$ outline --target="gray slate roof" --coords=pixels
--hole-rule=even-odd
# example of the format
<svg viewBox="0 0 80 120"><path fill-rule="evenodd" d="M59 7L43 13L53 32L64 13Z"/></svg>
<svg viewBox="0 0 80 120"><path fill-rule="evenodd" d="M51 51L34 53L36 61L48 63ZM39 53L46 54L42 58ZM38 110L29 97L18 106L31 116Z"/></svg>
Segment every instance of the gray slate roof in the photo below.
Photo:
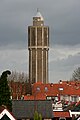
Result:
<svg viewBox="0 0 80 120"><path fill-rule="evenodd" d="M50 100L39 100L41 101L37 100L39 101L35 100L37 101L31 100L13 100L12 103L12 112L16 119L20 119L33 118L34 116L35 109L37 112L38 110L38 114L39 112L42 116L42 118L53 118L52 104Z"/></svg>

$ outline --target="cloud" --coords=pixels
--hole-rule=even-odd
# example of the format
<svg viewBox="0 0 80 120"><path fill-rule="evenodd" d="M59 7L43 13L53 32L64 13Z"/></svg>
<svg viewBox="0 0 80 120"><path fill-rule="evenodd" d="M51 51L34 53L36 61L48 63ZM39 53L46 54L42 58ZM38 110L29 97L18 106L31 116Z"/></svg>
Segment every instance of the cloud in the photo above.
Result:
<svg viewBox="0 0 80 120"><path fill-rule="evenodd" d="M6 0L0 0L0 57L1 55L0 62L0 72L4 70L5 69L9 68L10 70L15 69L18 71L23 71L27 72L28 70L28 57L27 59L28 53L28 49L27 45L28 41L28 34L27 36L28 31L27 29L29 25L32 25L32 17L36 15L36 9L39 8L43 16L45 21L45 25L48 25L50 28L50 42L49 61L49 71L50 81L56 81L60 79L69 79L72 73L73 69L74 69L80 65L79 59L80 59L80 12L79 14L80 8L80 0L45 0L47 1L39 0Z"/></svg>
<svg viewBox="0 0 80 120"><path fill-rule="evenodd" d="M67 48L64 47L54 48L54 51L53 48L50 52L50 55L51 59L49 63L49 69L50 73L49 71L50 77L50 81L55 82L61 80L59 79L66 80L70 80L71 77L73 72L76 68L80 66L80 45L76 46L72 48L68 47L69 48L65 47Z"/></svg>
<svg viewBox="0 0 80 120"><path fill-rule="evenodd" d="M39 7L41 12L42 12L43 18L44 16L45 24L46 24L50 26L50 44L55 45L55 44L59 45L70 45L68 46L80 44L80 20L79 9L80 11L79 5L80 1L78 0L77 1L73 0L53 0L46 0L46 4L45 5L45 1L41 0L40 1L34 0L35 1L29 0L30 1L26 0L8 0L6 1L4 0L0 2L0 46L5 46L5 48L7 44L13 44L15 49L15 44L22 46L24 49L25 47L25 42L27 45L27 29L28 25L32 25L32 17L36 14L36 10L38 6Z"/></svg>
<svg viewBox="0 0 80 120"><path fill-rule="evenodd" d="M15 71L15 70L19 72L24 72L28 74L28 64L29 66L28 61L28 51L25 49L13 50L7 49L9 50L1 50L0 53L0 57L1 55L0 60L0 73L5 70L8 69L12 71L12 70Z"/></svg>

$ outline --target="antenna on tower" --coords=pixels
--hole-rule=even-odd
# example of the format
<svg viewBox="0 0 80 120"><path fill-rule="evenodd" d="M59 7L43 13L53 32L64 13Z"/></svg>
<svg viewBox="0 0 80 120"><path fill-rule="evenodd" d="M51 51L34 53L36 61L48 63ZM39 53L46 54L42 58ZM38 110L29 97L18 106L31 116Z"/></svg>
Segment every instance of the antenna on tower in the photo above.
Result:
<svg viewBox="0 0 80 120"><path fill-rule="evenodd" d="M39 12L39 8L37 8L37 12Z"/></svg>

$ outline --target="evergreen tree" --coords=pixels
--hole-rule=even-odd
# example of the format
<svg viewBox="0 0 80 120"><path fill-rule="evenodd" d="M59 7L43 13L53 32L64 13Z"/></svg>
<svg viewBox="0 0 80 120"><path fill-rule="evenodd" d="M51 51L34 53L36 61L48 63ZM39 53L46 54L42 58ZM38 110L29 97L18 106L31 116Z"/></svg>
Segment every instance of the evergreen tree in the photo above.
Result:
<svg viewBox="0 0 80 120"><path fill-rule="evenodd" d="M4 71L1 76L0 79L0 106L3 105L7 107L11 112L12 109L12 103L10 97L10 90L8 85L7 76L11 74L11 72L7 70L8 71Z"/></svg>

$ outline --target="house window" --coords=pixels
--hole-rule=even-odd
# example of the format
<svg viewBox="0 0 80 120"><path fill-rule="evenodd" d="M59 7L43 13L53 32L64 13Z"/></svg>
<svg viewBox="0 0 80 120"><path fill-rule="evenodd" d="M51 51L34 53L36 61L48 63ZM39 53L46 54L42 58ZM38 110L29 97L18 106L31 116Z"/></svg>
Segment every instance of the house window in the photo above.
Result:
<svg viewBox="0 0 80 120"><path fill-rule="evenodd" d="M71 96L71 98L72 102L76 102L77 100L77 96Z"/></svg>
<svg viewBox="0 0 80 120"><path fill-rule="evenodd" d="M58 97L56 95L55 100L58 101Z"/></svg>
<svg viewBox="0 0 80 120"><path fill-rule="evenodd" d="M47 100L51 100L51 97L47 96Z"/></svg>
<svg viewBox="0 0 80 120"><path fill-rule="evenodd" d="M48 91L48 89L49 88L45 87L45 91Z"/></svg>
<svg viewBox="0 0 80 120"><path fill-rule="evenodd" d="M12 96L10 96L11 101L12 100Z"/></svg>
<svg viewBox="0 0 80 120"><path fill-rule="evenodd" d="M37 87L37 91L40 91L40 87Z"/></svg>
<svg viewBox="0 0 80 120"><path fill-rule="evenodd" d="M60 91L63 91L63 88L59 88Z"/></svg>
<svg viewBox="0 0 80 120"><path fill-rule="evenodd" d="M69 101L69 96L67 95L64 96L65 101Z"/></svg>

